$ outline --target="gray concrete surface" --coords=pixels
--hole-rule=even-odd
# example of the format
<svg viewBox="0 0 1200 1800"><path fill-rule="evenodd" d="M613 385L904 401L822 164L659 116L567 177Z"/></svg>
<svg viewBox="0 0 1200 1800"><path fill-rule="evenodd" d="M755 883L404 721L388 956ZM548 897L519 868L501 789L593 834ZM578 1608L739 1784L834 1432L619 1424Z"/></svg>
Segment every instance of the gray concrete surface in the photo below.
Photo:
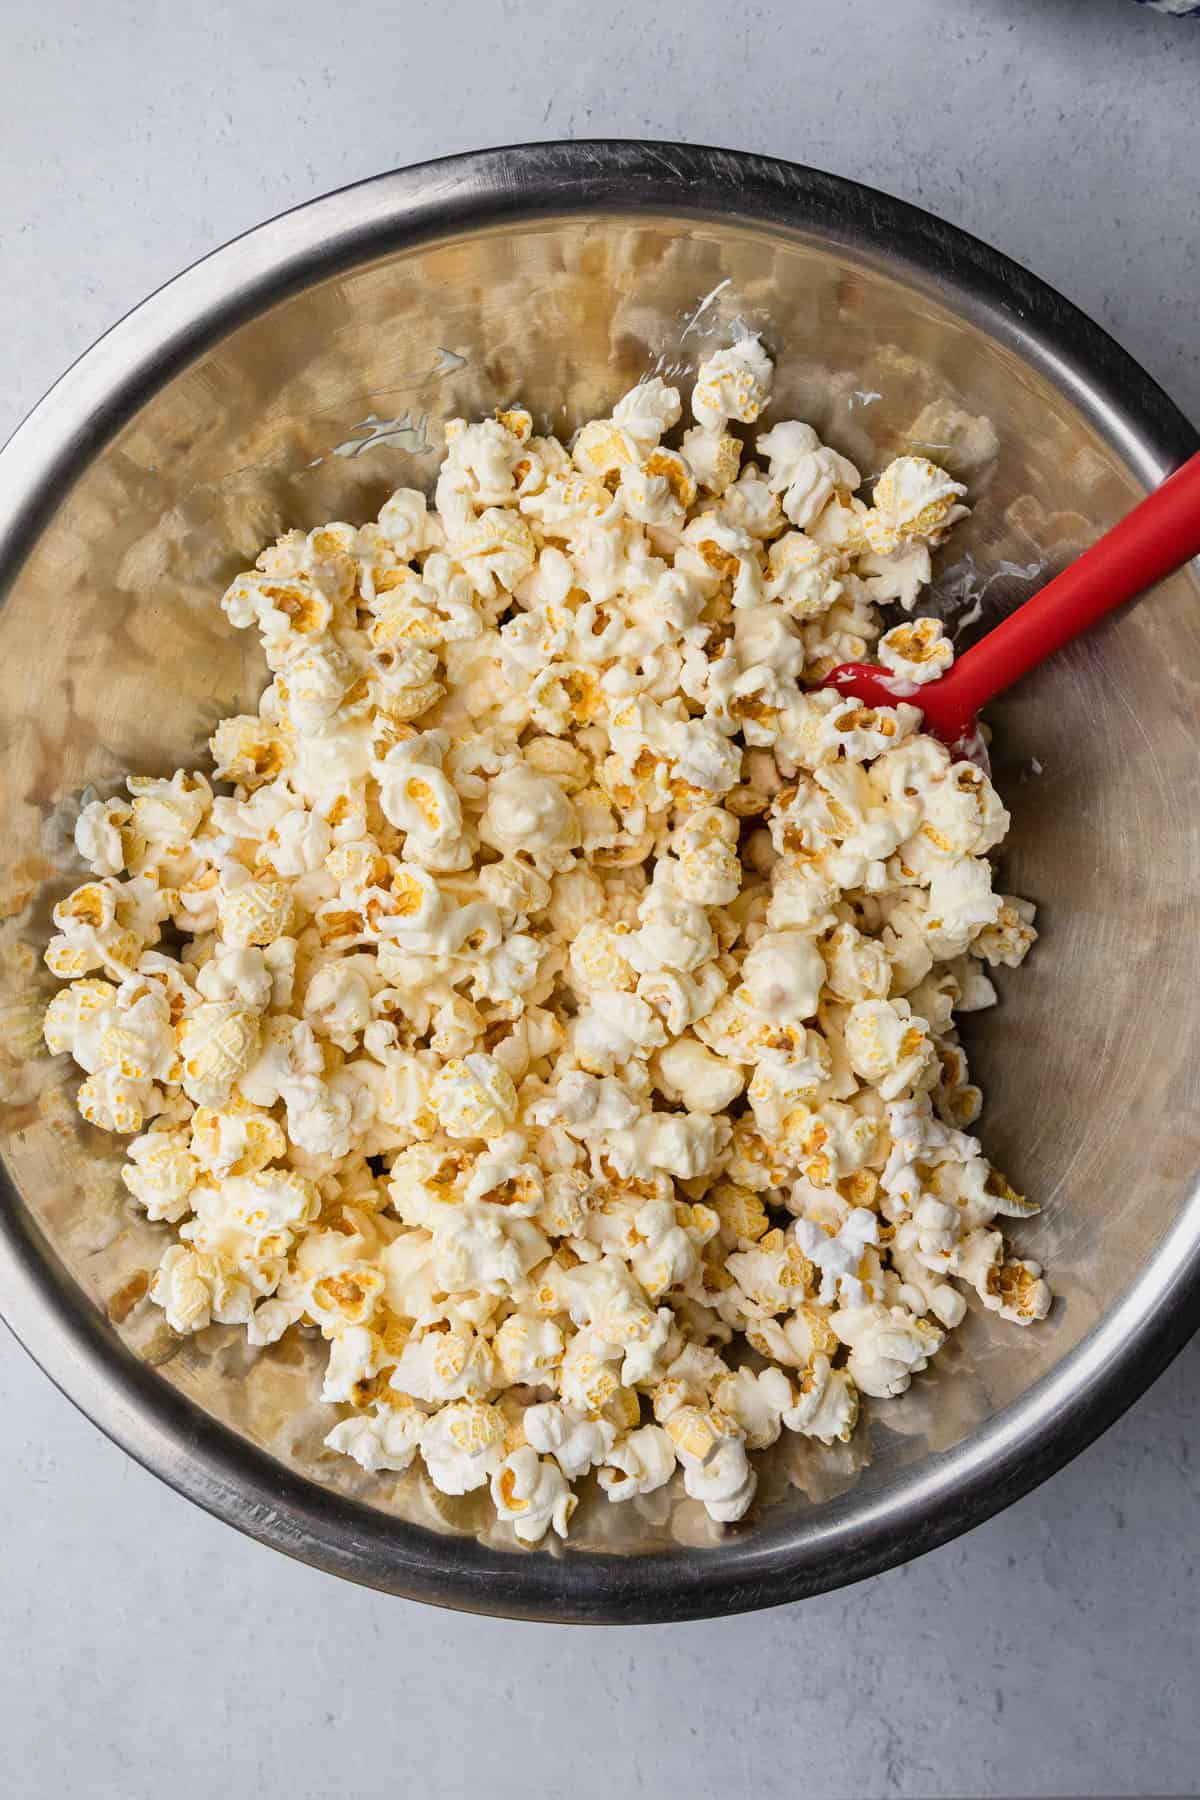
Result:
<svg viewBox="0 0 1200 1800"><path fill-rule="evenodd" d="M253 1546L179 1501L104 1442L0 1332L0 1606L7 1651L0 1691L1 1793L53 1792L61 1800L174 1800L485 1793L493 1800L626 1795L783 1796L1186 1794L1197 1786L1195 1605L1200 1346L1194 1345L1128 1417L1055 1481L967 1539L865 1586L800 1607L711 1625L600 1634L453 1617L356 1591ZM216 0L201 10L149 0L7 0L0 11L9 95L0 136L0 430L8 430L60 370L114 317L186 262L277 209L387 167L481 144L557 135L648 135L752 147L867 179L976 231L1049 278L1105 324L1199 417L1200 29L1118 0L777 0L744 6L443 0L437 5Z"/></svg>

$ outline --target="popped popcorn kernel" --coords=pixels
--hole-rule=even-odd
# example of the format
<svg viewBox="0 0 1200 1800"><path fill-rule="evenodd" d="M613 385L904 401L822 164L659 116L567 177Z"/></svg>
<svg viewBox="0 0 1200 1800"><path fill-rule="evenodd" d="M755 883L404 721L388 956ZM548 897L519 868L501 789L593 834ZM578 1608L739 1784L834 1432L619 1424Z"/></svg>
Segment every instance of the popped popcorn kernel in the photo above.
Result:
<svg viewBox="0 0 1200 1800"><path fill-rule="evenodd" d="M517 1102L515 1087L509 1074L493 1056L474 1051L464 1059L454 1059L444 1064L431 1085L430 1100L441 1124L451 1138L493 1138L515 1119Z"/></svg>
<svg viewBox="0 0 1200 1800"><path fill-rule="evenodd" d="M879 661L893 674L903 681L919 686L937 679L948 671L954 660L953 644L943 633L939 620L923 616L897 626L880 638L877 648Z"/></svg>
<svg viewBox="0 0 1200 1800"><path fill-rule="evenodd" d="M283 735L276 727L253 715L224 720L209 741L217 779L235 782L240 786L252 790L275 781L285 772L292 760L292 753Z"/></svg>
<svg viewBox="0 0 1200 1800"><path fill-rule="evenodd" d="M921 540L937 542L968 509L958 504L967 490L926 458L905 455L892 461L875 482L872 508L864 518L864 530L871 549L883 555L893 551L904 541Z"/></svg>
<svg viewBox="0 0 1200 1800"><path fill-rule="evenodd" d="M716 352L700 365L692 398L692 409L698 425L707 431L720 432L729 419L748 424L758 418L769 398L773 375L773 364L757 336L747 333L737 338L731 346Z"/></svg>
<svg viewBox="0 0 1200 1800"><path fill-rule="evenodd" d="M570 1519L578 1503L556 1463L550 1458L540 1459L532 1448L524 1447L508 1456L491 1478L491 1489L498 1516L513 1523L517 1537L527 1543L538 1544L552 1526L559 1537L566 1537Z"/></svg>

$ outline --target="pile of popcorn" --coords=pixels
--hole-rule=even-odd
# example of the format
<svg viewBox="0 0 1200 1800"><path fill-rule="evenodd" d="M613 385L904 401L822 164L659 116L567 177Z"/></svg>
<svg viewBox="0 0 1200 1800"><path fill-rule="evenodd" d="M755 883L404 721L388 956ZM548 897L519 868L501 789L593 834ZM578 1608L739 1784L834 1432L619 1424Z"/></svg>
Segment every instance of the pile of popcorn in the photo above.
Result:
<svg viewBox="0 0 1200 1800"><path fill-rule="evenodd" d="M287 532L223 596L230 623L259 630L272 676L255 714L225 719L210 741L216 777L128 778L128 795L85 804L75 841L93 876L57 906L47 965L68 984L48 1006L45 1041L86 1071L77 1104L92 1125L133 1137L123 1178L136 1204L174 1230L149 1292L176 1333L236 1323L260 1346L297 1327L327 1339L328 1445L372 1471L423 1468L447 1495L484 1487L523 1541L567 1532L576 1481L591 1469L613 1502L652 1492L674 1475L718 1522L740 1519L756 1491L751 1455L789 1431L830 1443L854 1431L860 1396L898 1396L964 1318L964 1290L1016 1324L1043 1318L1051 1299L1037 1263L1011 1256L996 1222L1033 1213L967 1133L980 1110L953 1019L996 998L984 966L1017 966L1035 938L1030 904L993 892L990 857L1009 821L987 775L922 734L916 705L873 710L818 685L836 663L876 653L912 696L953 660L936 620L912 619L881 635L879 603L913 609L936 546L964 511L961 487L925 459L904 455L880 474L866 503L857 469L796 420L744 439L768 403L774 368L759 339L744 332L701 365L683 435L678 391L649 378L564 446L518 409L450 427L434 505L402 488L372 524Z"/></svg>

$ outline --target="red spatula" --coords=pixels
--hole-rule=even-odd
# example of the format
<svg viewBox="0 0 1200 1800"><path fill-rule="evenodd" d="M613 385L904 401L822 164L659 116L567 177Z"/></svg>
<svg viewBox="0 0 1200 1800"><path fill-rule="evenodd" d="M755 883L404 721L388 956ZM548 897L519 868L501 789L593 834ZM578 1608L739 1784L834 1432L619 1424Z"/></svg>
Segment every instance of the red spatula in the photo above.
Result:
<svg viewBox="0 0 1200 1800"><path fill-rule="evenodd" d="M925 731L953 748L963 748L973 740L978 709L1101 618L1200 553L1200 456L1199 452L1073 563L964 654L944 677L914 689L876 664L848 663L835 668L824 683L873 706L895 705L900 698L922 708Z"/></svg>

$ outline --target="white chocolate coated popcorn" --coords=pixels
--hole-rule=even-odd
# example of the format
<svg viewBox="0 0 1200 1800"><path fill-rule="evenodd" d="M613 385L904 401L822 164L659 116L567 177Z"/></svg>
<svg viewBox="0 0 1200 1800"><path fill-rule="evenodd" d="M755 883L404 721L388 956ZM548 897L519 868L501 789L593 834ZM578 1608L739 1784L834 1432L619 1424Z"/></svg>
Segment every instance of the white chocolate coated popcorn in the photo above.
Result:
<svg viewBox="0 0 1200 1800"><path fill-rule="evenodd" d="M879 604L915 604L936 548L964 511L962 487L922 457L897 458L863 496L858 468L801 420L764 421L775 370L761 340L743 327L699 367L686 430L679 391L654 375L561 444L516 406L480 422L451 421L434 500L399 489L373 523L285 533L222 599L231 628L258 630L271 676L256 713L224 719L210 740L219 794L202 772L127 780L127 797L85 797L74 838L89 877L56 905L47 965L67 984L45 1012L45 1043L84 1071L78 1106L91 1125L131 1136L123 1179L132 1203L171 1234L148 1294L177 1334L241 1324L256 1347L298 1330L327 1345L325 1444L370 1472L483 1496L526 1544L566 1535L582 1479L617 1503L653 1494L672 1480L718 1524L740 1520L754 1503L757 1456L788 1433L834 1445L854 1432L861 1396L898 1396L975 1304L1019 1325L1044 1318L1051 1295L1038 1263L1010 1252L1000 1226L1036 1211L987 1161L970 1127L980 1111L954 1018L996 1000L986 969L1017 966L1036 938L1030 903L994 890L991 860L1009 819L987 776L920 733L920 688L952 665L952 646L934 618L884 621ZM818 686L829 668L876 645L898 704L874 709Z"/></svg>

